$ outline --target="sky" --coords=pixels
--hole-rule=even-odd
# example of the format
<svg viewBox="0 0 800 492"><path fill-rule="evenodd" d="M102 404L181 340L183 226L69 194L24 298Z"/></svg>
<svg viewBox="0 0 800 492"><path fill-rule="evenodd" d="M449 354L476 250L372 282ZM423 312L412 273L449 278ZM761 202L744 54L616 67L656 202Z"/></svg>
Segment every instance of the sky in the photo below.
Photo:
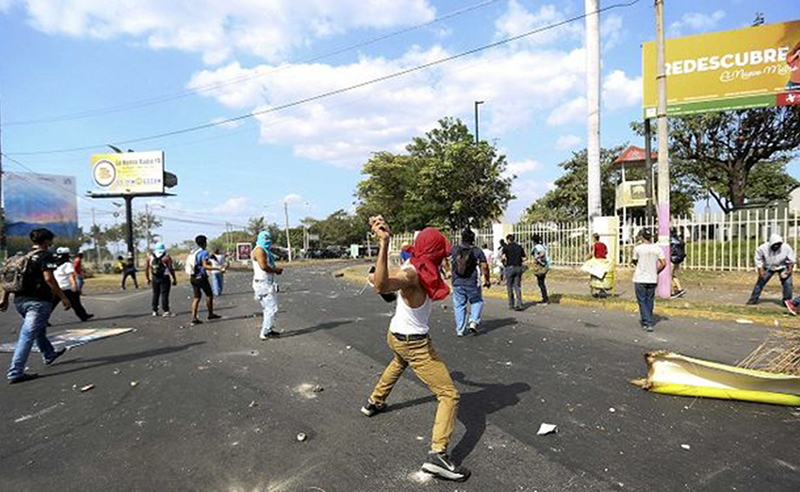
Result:
<svg viewBox="0 0 800 492"><path fill-rule="evenodd" d="M292 226L306 216L321 218L338 209L352 210L361 167L374 151L402 152L409 140L435 127L442 116L459 117L474 131L473 102L480 100L480 135L507 155L516 199L509 206L504 219L514 221L527 206L551 188L561 173L558 164L586 145L585 21L581 19L518 40L404 75L286 108L282 106L428 63L584 14L584 1L480 0L127 0L0 0L0 117L4 171L73 175L80 195L91 189L90 154L107 152L106 143L128 141L225 120L258 111L262 114L196 131L122 144L125 149L165 151L166 168L179 176L174 198L133 200L136 212L148 208L164 219L163 238L169 245L202 233L212 237L225 230L225 223L240 227L255 215L283 224L285 202ZM656 39L653 1L642 0L601 13L601 144L643 143L630 131L630 123L641 118L641 43ZM745 27L762 11L767 23L800 19L800 4L794 0L756 2L741 0L667 1L664 10L668 37ZM122 220L118 201L78 198L80 224L87 230L92 221L109 225ZM800 176L797 161L788 170ZM603 9L618 3L601 0Z"/></svg>

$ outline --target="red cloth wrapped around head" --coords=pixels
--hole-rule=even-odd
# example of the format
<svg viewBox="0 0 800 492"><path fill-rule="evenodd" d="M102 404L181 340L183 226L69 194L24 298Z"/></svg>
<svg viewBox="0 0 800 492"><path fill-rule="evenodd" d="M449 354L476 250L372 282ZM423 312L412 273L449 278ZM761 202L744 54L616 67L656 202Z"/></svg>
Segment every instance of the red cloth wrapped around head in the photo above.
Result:
<svg viewBox="0 0 800 492"><path fill-rule="evenodd" d="M411 249L412 255L411 262L418 274L420 285L432 300L441 300L449 296L450 290L440 273L440 267L444 259L449 256L451 245L438 229L430 227L420 232L417 236Z"/></svg>

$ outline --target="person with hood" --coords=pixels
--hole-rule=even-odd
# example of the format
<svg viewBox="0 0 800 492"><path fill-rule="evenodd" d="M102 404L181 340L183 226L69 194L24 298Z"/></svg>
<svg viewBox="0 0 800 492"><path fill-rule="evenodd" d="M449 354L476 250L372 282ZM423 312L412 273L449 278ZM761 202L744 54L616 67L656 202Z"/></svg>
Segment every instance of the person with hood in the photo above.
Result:
<svg viewBox="0 0 800 492"><path fill-rule="evenodd" d="M177 285L177 280L172 259L163 243L157 243L153 249L152 254L147 257L145 265L145 275L147 283L152 285L153 294L152 297L152 316L158 316L159 298L161 303L161 307L163 311L163 317L170 317L174 315L170 312L169 301L169 297L171 286Z"/></svg>
<svg viewBox="0 0 800 492"><path fill-rule="evenodd" d="M780 235L772 234L768 241L757 247L755 254L755 264L758 274L758 278L751 295L746 304L751 305L758 304L761 293L764 287L774 275L778 274L782 287L783 293L782 297L784 304L791 300L792 294L792 273L796 258L795 253L789 244L785 243Z"/></svg>
<svg viewBox="0 0 800 492"><path fill-rule="evenodd" d="M440 266L449 254L450 244L437 228L428 227L421 231L413 242L411 260L399 270L390 274L388 268L388 252L390 240L390 229L382 217L370 217L370 227L379 240L379 250L375 270L371 280L379 294L398 292L396 312L391 320L387 337L387 343L393 354L393 358L381 376L371 395L360 411L369 418L387 408L386 400L408 365L436 396L438 404L433 427L430 451L422 467L424 471L440 478L457 481L464 481L470 476L470 471L454 463L448 455L447 450L455 426L458 404L460 397L446 365L434 349L429 333L429 320L432 310L432 302L446 299L450 291L440 272Z"/></svg>
<svg viewBox="0 0 800 492"><path fill-rule="evenodd" d="M253 279L252 284L256 301L261 305L263 313L262 326L260 334L260 340L267 340L280 337L279 333L274 328L274 322L278 309L277 294L278 290L274 276L283 274L283 269L276 266L275 257L271 250L272 244L272 237L269 231L261 231L258 235L252 254Z"/></svg>
<svg viewBox="0 0 800 492"><path fill-rule="evenodd" d="M71 252L68 247L59 247L56 251L56 263L57 267L53 273L54 277L60 288L69 300L74 312L79 319L84 322L90 320L95 315L87 313L81 302L80 291L77 273L71 260L70 256ZM59 300L54 299L53 304L54 309L58 305Z"/></svg>

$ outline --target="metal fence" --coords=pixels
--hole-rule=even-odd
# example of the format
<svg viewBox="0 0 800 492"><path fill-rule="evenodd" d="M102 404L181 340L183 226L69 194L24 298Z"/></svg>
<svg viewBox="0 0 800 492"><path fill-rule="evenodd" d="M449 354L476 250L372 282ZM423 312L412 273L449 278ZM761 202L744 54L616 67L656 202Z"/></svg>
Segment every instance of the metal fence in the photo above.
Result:
<svg viewBox="0 0 800 492"><path fill-rule="evenodd" d="M800 242L800 213L784 208L741 210L726 214L719 212L672 218L671 225L685 241L687 257L682 265L685 269L720 271L745 271L754 269L754 257L756 247L766 241L772 233L778 233L796 252ZM555 266L580 266L585 262L588 249L588 234L587 221L570 222L518 223L510 227L517 241L528 253L534 246L533 235L540 235L543 243L548 249L551 263ZM637 235L643 228L647 228L657 235L657 223L655 219L638 218L620 224L618 234L618 264L623 267L631 265L632 254ZM492 228L476 230L476 245L488 244L493 250L494 239ZM414 233L404 233L392 236L391 249L397 253L404 242L413 243ZM460 242L460 233L444 232L454 245Z"/></svg>

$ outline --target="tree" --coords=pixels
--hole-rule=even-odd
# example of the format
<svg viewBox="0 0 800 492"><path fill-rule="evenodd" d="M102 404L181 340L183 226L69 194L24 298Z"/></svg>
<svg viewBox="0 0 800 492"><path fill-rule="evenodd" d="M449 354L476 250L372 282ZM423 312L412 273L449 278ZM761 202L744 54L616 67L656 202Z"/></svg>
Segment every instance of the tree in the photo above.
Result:
<svg viewBox="0 0 800 492"><path fill-rule="evenodd" d="M134 243L138 249L139 241L144 241L146 245L153 245L157 240L159 236L156 232L163 224L162 220L157 217L153 212L141 212L134 215L133 228Z"/></svg>
<svg viewBox="0 0 800 492"><path fill-rule="evenodd" d="M260 217L254 217L249 219L246 231L247 232L254 237L261 231L266 229L266 223L263 217L259 216Z"/></svg>
<svg viewBox="0 0 800 492"><path fill-rule="evenodd" d="M793 189L800 185L796 179L786 173L785 166L794 156L800 144L800 107L774 107L710 113L670 118L670 159L673 173L711 195L722 209L727 212L750 201L765 201L786 198Z"/></svg>
<svg viewBox="0 0 800 492"><path fill-rule="evenodd" d="M363 222L370 215L381 213L396 230L417 230L429 225L458 229L467 225L479 226L500 216L510 200L514 198L510 191L512 178L505 176L506 165L505 156L499 154L494 146L486 142L475 143L466 126L459 119L445 118L439 121L439 127L412 141L407 147L408 155L397 155L387 152L377 153L366 163L362 171L368 177L359 184L356 195L359 200L358 214Z"/></svg>
<svg viewBox="0 0 800 492"><path fill-rule="evenodd" d="M585 149L573 153L571 158L559 164L566 172L554 182L554 188L533 203L525 212L523 220L529 222L552 221L579 221L587 220L587 176L588 168L587 151ZM601 149L600 155L601 167L601 210L603 215L614 215L615 209L616 188L621 181L621 168L612 163L625 147L623 145L609 149ZM681 214L690 211L695 200L696 192L677 177L673 176L672 183L672 213ZM645 179L644 169L632 169L626 172L626 180ZM645 213L642 208L639 213Z"/></svg>

